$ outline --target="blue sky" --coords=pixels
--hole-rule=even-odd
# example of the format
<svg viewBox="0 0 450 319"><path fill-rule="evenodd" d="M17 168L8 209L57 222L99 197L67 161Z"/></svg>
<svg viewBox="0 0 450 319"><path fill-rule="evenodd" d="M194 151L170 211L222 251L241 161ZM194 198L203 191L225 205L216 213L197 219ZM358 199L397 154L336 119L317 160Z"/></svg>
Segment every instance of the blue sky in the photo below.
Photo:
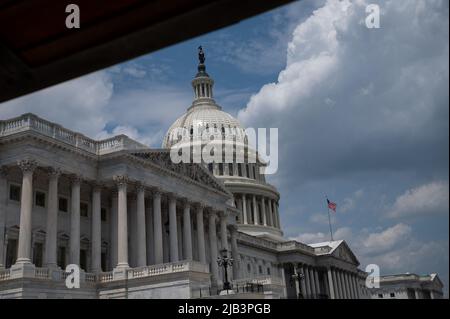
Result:
<svg viewBox="0 0 450 319"><path fill-rule="evenodd" d="M188 108L192 100L191 78L196 74L197 46L202 45L206 54L207 72L215 79L215 98L224 110L234 115L247 127L279 127L279 172L267 179L279 188L281 195L281 219L286 236L308 243L328 240L328 230L325 194L338 204L338 212L332 216L336 239L346 239L364 266L370 263L379 264L383 274L406 272L426 273L437 272L448 287L449 223L448 131L449 73L448 17L449 5L447 0L382 0L370 2L380 4L381 10L381 29L369 30L364 26L365 8L369 1L302 0L218 31L175 45L139 58L0 105L0 118L7 118L27 112L32 112L98 139L122 132L154 147L160 147L161 141L170 124Z"/></svg>

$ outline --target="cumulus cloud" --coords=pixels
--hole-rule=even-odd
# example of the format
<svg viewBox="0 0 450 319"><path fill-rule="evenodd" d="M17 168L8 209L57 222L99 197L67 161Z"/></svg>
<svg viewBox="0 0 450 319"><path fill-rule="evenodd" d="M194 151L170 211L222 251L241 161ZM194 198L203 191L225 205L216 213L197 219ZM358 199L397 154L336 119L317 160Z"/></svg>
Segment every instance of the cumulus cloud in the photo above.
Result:
<svg viewBox="0 0 450 319"><path fill-rule="evenodd" d="M412 230L410 226L400 223L380 232L376 232L368 234L367 237L361 239L359 248L362 253L366 255L370 255L385 252L399 245L408 240L411 234Z"/></svg>
<svg viewBox="0 0 450 319"><path fill-rule="evenodd" d="M346 177L369 172L376 173L404 170L430 172L447 170L448 164L448 1L378 1L382 9L381 29L367 29L364 23L366 6L370 1L328 0L324 6L317 10L294 30L287 52L286 67L280 72L277 82L264 85L257 94L253 95L245 108L239 112L239 118L244 124L254 127L278 127L280 138L284 141L280 146L280 177L286 186L321 178ZM292 174L294 168L298 173Z"/></svg>
<svg viewBox="0 0 450 319"><path fill-rule="evenodd" d="M330 241L330 233L316 232L318 233L302 233L297 236L289 238L292 240L296 240L303 243L310 244L322 242ZM344 240L349 241L352 237L352 232L351 228L347 227L341 227L336 230L333 234L333 240Z"/></svg>
<svg viewBox="0 0 450 319"><path fill-rule="evenodd" d="M91 136L93 136L103 129L108 119L108 113L105 108L111 100L114 90L114 86L108 73L104 71L100 71L80 78L63 83L11 101L0 104L0 119L5 119L18 116L24 113L32 112L44 118L58 123L73 130L79 131Z"/></svg>
<svg viewBox="0 0 450 319"><path fill-rule="evenodd" d="M419 215L428 216L438 214L448 214L449 208L449 182L438 181L427 184L408 190L403 194L396 198L395 202L387 213L387 217L395 218L413 216L421 216Z"/></svg>

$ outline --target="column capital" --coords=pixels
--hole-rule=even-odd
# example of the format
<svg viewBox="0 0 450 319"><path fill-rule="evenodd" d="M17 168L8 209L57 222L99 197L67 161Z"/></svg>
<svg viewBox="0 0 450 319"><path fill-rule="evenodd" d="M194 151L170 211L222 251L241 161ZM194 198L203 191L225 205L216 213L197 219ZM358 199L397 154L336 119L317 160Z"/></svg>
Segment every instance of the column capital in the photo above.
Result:
<svg viewBox="0 0 450 319"><path fill-rule="evenodd" d="M21 169L23 173L27 172L31 172L31 173L35 170L37 166L37 162L35 160L29 159L25 159L17 162L17 164Z"/></svg>
<svg viewBox="0 0 450 319"><path fill-rule="evenodd" d="M129 180L128 176L124 175L115 175L114 177L113 175L113 180L118 187L122 186L126 186L128 184Z"/></svg>
<svg viewBox="0 0 450 319"><path fill-rule="evenodd" d="M61 176L62 172L60 168L50 167L48 167L47 172L48 176L51 178L59 178Z"/></svg>
<svg viewBox="0 0 450 319"><path fill-rule="evenodd" d="M70 175L70 180L72 185L80 185L83 179L83 176L78 174L74 174Z"/></svg>
<svg viewBox="0 0 450 319"><path fill-rule="evenodd" d="M183 208L190 208L191 206L191 202L188 198L184 197L182 198L180 199L182 200L180 200L183 205Z"/></svg>
<svg viewBox="0 0 450 319"><path fill-rule="evenodd" d="M173 192L170 192L166 193L167 198L170 200L175 200L175 201L177 200L179 196L175 193Z"/></svg>
<svg viewBox="0 0 450 319"><path fill-rule="evenodd" d="M101 191L104 187L104 184L100 182L93 182L92 185L92 190L95 192Z"/></svg>
<svg viewBox="0 0 450 319"><path fill-rule="evenodd" d="M193 207L198 210L204 210L206 206L204 203L200 202L196 202L192 204Z"/></svg>
<svg viewBox="0 0 450 319"><path fill-rule="evenodd" d="M137 182L135 186L136 192L145 192L146 188L145 184L144 184L140 182Z"/></svg>
<svg viewBox="0 0 450 319"><path fill-rule="evenodd" d="M151 190L151 194L154 196L161 196L163 192L162 191L159 187L152 187Z"/></svg>

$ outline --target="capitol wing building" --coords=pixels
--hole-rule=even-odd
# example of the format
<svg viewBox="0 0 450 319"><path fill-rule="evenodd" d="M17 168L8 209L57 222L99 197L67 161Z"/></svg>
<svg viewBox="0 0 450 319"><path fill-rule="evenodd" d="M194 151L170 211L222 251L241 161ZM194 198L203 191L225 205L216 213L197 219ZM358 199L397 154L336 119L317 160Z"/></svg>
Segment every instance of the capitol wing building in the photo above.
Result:
<svg viewBox="0 0 450 319"><path fill-rule="evenodd" d="M213 81L201 60L193 82L194 101L185 114L175 121L166 134L161 149L152 149L123 135L103 140L95 140L31 114L0 121L0 298L315 298L348 299L371 298L365 284L367 274L358 268L359 262L345 241L334 241L308 245L283 238L279 207L280 195L275 187L266 182L264 172L265 163L249 144L244 130L237 120L223 110L213 99ZM211 141L198 132L197 125L222 144L231 145L232 161L175 163L170 153L178 147L200 147ZM66 281L70 273L66 266L79 265L79 286L68 288ZM236 160L243 149L244 161ZM225 268L223 260L233 261ZM222 290L227 283L232 288Z"/></svg>

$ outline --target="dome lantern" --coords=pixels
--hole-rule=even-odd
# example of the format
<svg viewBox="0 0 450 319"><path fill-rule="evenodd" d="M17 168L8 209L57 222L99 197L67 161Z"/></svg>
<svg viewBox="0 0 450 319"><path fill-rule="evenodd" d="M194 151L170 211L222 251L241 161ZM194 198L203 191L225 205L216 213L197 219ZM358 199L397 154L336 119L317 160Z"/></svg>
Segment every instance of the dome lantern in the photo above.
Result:
<svg viewBox="0 0 450 319"><path fill-rule="evenodd" d="M193 105L199 104L205 102L210 102L214 103L213 96L213 89L214 81L206 72L205 60L205 56L203 50L201 46L199 46L198 51L199 63L198 68L198 72L192 82L192 84L194 91L194 100Z"/></svg>

